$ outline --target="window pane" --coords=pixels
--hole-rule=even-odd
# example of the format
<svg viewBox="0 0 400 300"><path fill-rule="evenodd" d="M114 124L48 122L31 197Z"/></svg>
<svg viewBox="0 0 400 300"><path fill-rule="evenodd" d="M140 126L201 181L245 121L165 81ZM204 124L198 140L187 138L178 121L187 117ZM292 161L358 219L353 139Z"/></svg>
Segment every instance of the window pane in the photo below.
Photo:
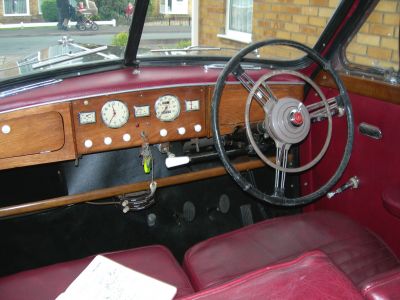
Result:
<svg viewBox="0 0 400 300"><path fill-rule="evenodd" d="M399 68L399 33L400 11L400 2L397 0L381 0L359 31L354 37L346 50L346 56L349 61L356 64L370 67L391 68L398 72Z"/></svg>
<svg viewBox="0 0 400 300"><path fill-rule="evenodd" d="M41 7L43 0L38 0L38 11L41 15L42 12Z"/></svg>
<svg viewBox="0 0 400 300"><path fill-rule="evenodd" d="M340 4L342 0L264 0L260 1L248 0L228 0L224 1L198 0L198 26L191 28L193 24L191 17L191 1L185 0L181 1L173 0L171 5L189 3L185 8L185 13L178 15L170 15L167 9L169 0L151 0L151 5L147 14L144 31L139 48L139 54L145 56L180 55L231 56L250 42L276 38L281 39L291 39L307 45L313 47L318 40L335 11ZM305 56L303 52L283 47L265 47L252 55L267 59L296 59ZM186 48L193 44L203 46L208 50L198 51L163 51L163 49L179 49ZM195 29L193 36L191 33L191 29ZM216 48L213 52L210 48ZM192 36L195 40L191 41Z"/></svg>
<svg viewBox="0 0 400 300"><path fill-rule="evenodd" d="M26 0L4 0L4 6L5 14L26 14L27 12Z"/></svg>
<svg viewBox="0 0 400 300"><path fill-rule="evenodd" d="M251 33L252 29L253 0L231 0L230 3L229 29L231 30L249 33Z"/></svg>

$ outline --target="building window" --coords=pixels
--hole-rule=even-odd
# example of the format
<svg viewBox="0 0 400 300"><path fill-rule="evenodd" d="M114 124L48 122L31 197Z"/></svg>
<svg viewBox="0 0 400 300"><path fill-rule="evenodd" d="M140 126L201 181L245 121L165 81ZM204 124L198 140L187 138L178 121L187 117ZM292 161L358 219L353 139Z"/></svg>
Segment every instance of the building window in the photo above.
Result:
<svg viewBox="0 0 400 300"><path fill-rule="evenodd" d="M29 13L29 7L28 0L3 0L4 14L5 15L28 15Z"/></svg>
<svg viewBox="0 0 400 300"><path fill-rule="evenodd" d="M41 14L42 14L42 9L41 8L43 0L38 0L38 13Z"/></svg>
<svg viewBox="0 0 400 300"><path fill-rule="evenodd" d="M387 69L388 71L399 72L399 32L400 10L399 0L381 0L364 23L348 45L345 53L348 63L353 66L360 65L372 69Z"/></svg>
<svg viewBox="0 0 400 300"><path fill-rule="evenodd" d="M251 43L252 31L253 7L253 0L227 0L226 17L226 29L225 35L219 35L222 37L246 43Z"/></svg>

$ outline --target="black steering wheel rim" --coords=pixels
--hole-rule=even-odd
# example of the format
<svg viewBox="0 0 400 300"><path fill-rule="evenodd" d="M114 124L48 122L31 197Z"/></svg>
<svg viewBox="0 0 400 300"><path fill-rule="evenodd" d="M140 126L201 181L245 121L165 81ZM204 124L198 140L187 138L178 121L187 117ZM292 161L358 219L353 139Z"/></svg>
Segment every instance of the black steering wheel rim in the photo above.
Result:
<svg viewBox="0 0 400 300"><path fill-rule="evenodd" d="M331 65L314 50L298 42L287 40L275 39L273 40L267 40L254 43L244 48L228 61L217 80L212 100L211 108L212 118L212 129L214 142L216 150L226 170L240 187L251 195L258 199L274 205L285 206L296 206L308 204L323 196L335 185L342 175L350 159L354 137L354 123L353 119L352 108L349 97L343 83L336 72ZM245 55L255 50L264 46L273 46L271 45L282 46L288 46L305 52L315 62L319 64L322 68L330 73L338 88L339 92L344 108L347 124L347 140L343 155L338 167L335 172L329 180L317 190L309 194L295 198L288 198L283 196L269 195L261 191L255 187L245 178L236 169L230 161L225 151L219 127L219 108L222 94L227 78L237 66Z"/></svg>

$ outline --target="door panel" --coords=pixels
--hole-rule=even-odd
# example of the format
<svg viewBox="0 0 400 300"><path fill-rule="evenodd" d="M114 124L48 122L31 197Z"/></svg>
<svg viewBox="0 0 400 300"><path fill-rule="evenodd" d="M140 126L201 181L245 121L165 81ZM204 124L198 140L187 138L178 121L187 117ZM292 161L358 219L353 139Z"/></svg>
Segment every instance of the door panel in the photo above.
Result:
<svg viewBox="0 0 400 300"><path fill-rule="evenodd" d="M400 135L398 131L399 126L400 106L389 102L375 99L371 97L350 93L351 100L353 107L355 131L354 144L351 158L348 166L342 178L335 187L335 189L343 184L352 176L357 175L361 181L358 189L345 191L331 199L324 198L308 208L309 210L320 209L328 209L338 211L348 215L382 237L396 253L398 257L400 253L400 219L392 215L384 208L381 196L384 190L393 185L400 186L400 158L398 154L400 143ZM304 190L311 188L317 188L325 182L333 173L341 157L345 142L346 132L346 125L343 118L334 120L333 132L334 136L326 156L309 175L303 176L302 181ZM302 159L306 159L310 154L314 154L318 151L320 143L325 137L324 125L317 125L315 129L311 131L311 136L303 146ZM361 122L365 122L380 128L383 134L382 139L378 140L360 134L358 128ZM337 91L325 87L324 91L328 97L335 95ZM305 188L304 182L308 184ZM312 94L309 98L315 97Z"/></svg>

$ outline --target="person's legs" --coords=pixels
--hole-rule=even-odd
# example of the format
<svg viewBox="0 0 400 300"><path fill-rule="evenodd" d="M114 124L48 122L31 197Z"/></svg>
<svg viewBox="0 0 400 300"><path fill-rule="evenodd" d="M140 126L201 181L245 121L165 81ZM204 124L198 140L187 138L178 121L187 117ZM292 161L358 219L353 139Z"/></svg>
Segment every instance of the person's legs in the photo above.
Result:
<svg viewBox="0 0 400 300"><path fill-rule="evenodd" d="M68 30L68 26L69 20L68 18L64 18L62 26L63 31L64 30Z"/></svg>
<svg viewBox="0 0 400 300"><path fill-rule="evenodd" d="M62 29L63 17L62 19L61 9L59 8L57 8L57 18L58 24L57 22L57 27L60 31Z"/></svg>

